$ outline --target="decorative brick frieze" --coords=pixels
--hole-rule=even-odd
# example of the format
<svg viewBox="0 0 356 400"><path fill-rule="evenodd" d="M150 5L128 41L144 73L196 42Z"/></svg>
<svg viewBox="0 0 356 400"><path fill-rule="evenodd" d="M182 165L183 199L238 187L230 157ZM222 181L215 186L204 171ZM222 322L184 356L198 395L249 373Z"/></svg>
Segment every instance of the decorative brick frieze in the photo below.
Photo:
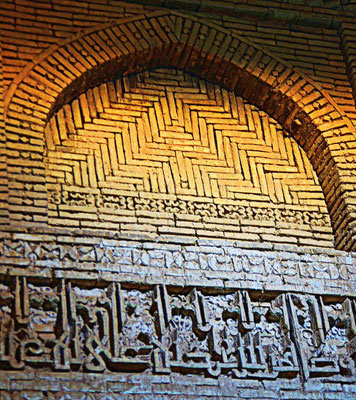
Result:
<svg viewBox="0 0 356 400"><path fill-rule="evenodd" d="M196 239L189 237L168 235L160 237L154 237L140 233L123 235L117 239L106 233L78 231L75 236L70 235L63 229L58 228L45 234L36 234L16 233L2 240L0 247L0 262L8 275L14 268L20 272L27 271L28 276L36 275L70 278L89 276L93 279L118 279L122 281L177 285L203 285L210 287L244 288L277 291L281 289L315 294L346 295L353 295L355 284L355 256L349 253L326 249L319 249L285 245L212 239Z"/></svg>

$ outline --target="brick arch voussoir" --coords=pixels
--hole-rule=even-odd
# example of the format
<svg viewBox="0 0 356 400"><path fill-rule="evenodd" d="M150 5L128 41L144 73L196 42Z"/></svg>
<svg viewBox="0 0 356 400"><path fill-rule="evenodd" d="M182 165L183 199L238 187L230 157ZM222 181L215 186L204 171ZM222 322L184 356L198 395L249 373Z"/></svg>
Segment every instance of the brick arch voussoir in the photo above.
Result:
<svg viewBox="0 0 356 400"><path fill-rule="evenodd" d="M274 117L286 130L290 131L306 152L320 179L334 225L337 247L355 251L355 217L349 204L349 192L346 188L339 166L340 162L335 160L335 154L348 158L347 149L355 148L356 138L353 126L338 107L331 97L307 77L277 57L245 39L209 22L169 10L155 12L113 22L86 30L49 48L19 74L10 87L5 97L8 137L6 142L11 144L11 133L16 132L31 136L35 131L38 138L43 137L45 124L59 108L91 87L121 75L136 73L149 68L169 66L176 67L218 84L251 102Z"/></svg>

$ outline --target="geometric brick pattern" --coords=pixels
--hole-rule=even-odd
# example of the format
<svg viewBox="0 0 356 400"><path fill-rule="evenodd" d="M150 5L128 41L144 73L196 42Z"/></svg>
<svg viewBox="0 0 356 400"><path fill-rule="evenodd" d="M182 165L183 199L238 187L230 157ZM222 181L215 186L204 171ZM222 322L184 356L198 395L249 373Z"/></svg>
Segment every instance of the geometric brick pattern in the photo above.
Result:
<svg viewBox="0 0 356 400"><path fill-rule="evenodd" d="M179 206L173 215L186 213L189 208L185 205L198 201L210 209L205 211L206 234L216 235L216 229L225 235L232 229L240 239L260 239L251 235L258 233L266 240L298 243L298 235L310 239L308 244L332 246L333 237L325 202L318 180L303 150L273 119L231 92L175 69L157 69L108 82L89 90L57 112L51 119L45 129L47 148L45 162L48 193L57 192L57 207L50 199L49 223L77 226L78 222L89 227L107 227L108 213L117 221L116 226L110 225L111 229L122 230L123 216L108 208L118 205L127 196L176 202ZM148 213L157 209L147 204L147 225L157 224L167 218L167 214ZM248 215L240 215L245 224L242 233L237 233L239 226L237 216L226 211L232 206L237 213L240 206L248 209ZM225 217L225 230L220 219L213 220L212 207L219 210L224 207L225 213L220 213L215 217ZM201 228L201 218L185 222L190 229ZM265 216L258 227L256 208ZM137 218L137 213L141 208L135 199L133 218ZM107 198L116 199L116 204L107 205ZM75 201L74 191L81 193L82 198ZM175 224L172 232L180 233L179 225ZM305 219L305 213L312 215L313 222ZM95 203L88 201L88 196L95 196ZM193 234L192 230L183 230L182 234ZM169 207L161 206L160 211L167 211ZM133 224L132 231L140 228ZM304 214L303 220L296 217ZM107 207L103 216L103 206ZM92 221L85 222L86 217Z"/></svg>
<svg viewBox="0 0 356 400"><path fill-rule="evenodd" d="M162 69L143 73L103 84L83 94L53 116L46 128L50 182L90 187L105 187L126 190L154 192L175 195L200 196L271 202L277 204L290 204L320 207L319 212L325 212L326 206L318 180L304 152L293 139L289 138L279 125L265 113L248 104L232 93L177 70Z"/></svg>
<svg viewBox="0 0 356 400"><path fill-rule="evenodd" d="M234 92L274 117L286 131L290 131L306 153L318 176L330 213L336 237L336 247L348 250L355 248L355 185L352 171L355 167L356 134L352 124L329 95L321 90L315 83L283 61L258 46L239 36L207 22L172 11L161 10L150 14L144 14L86 30L69 39L64 39L41 54L20 73L10 86L5 99L7 143L10 164L14 163L10 157L17 157L19 134L24 142L21 146L22 153L17 162L21 167L11 174L9 186L10 222L22 220L23 207L28 207L23 198L21 183L26 181L29 168L43 176L45 171L29 162L30 154L35 153L38 161L43 149L43 137L45 124L55 110L59 110L61 106L88 89L120 74L127 74L158 66L174 66L200 76ZM27 190L26 196L32 198L36 195ZM27 209L27 213L36 214L35 209ZM37 220L46 220L40 215Z"/></svg>

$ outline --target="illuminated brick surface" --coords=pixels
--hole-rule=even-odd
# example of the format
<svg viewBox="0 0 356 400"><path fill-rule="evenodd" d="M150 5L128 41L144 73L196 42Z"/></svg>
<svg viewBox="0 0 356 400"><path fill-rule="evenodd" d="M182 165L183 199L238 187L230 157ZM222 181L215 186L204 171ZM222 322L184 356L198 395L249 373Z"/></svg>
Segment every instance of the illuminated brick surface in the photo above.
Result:
<svg viewBox="0 0 356 400"><path fill-rule="evenodd" d="M80 227L93 227L125 232L145 231L158 235L173 234L197 237L221 237L231 239L303 244L332 247L333 236L325 201L317 178L303 150L267 114L244 102L242 98L176 70L165 69L152 71L102 85L87 92L58 112L49 122L46 130L47 146L46 166L47 188L50 199L49 223L53 225Z"/></svg>
<svg viewBox="0 0 356 400"><path fill-rule="evenodd" d="M0 3L2 44L0 146L0 399L96 399L356 399L355 209L356 205L356 161L354 51L356 16L352 1L226 2L185 1L83 2L13 0Z"/></svg>

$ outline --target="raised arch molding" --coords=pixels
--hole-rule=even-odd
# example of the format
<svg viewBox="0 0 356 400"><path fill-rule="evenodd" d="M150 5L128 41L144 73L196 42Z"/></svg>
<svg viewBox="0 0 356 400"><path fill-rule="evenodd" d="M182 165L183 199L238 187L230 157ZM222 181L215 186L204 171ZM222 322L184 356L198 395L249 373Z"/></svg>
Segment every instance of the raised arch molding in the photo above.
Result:
<svg viewBox="0 0 356 400"><path fill-rule="evenodd" d="M19 74L9 88L5 97L6 125L8 158L16 147L16 135L27 136L31 146L29 150L41 155L44 143L44 127L50 116L64 104L89 88L120 74L134 73L151 67L174 66L218 84L242 97L268 113L290 132L306 152L319 178L324 193L331 217L336 239L336 248L356 251L356 187L355 180L356 158L356 134L353 125L328 94L309 78L303 75L290 65L259 46L243 38L209 22L177 12L168 10L160 10L87 29L47 49ZM20 194L14 189L9 192L9 202ZM14 180L9 172L9 181Z"/></svg>

